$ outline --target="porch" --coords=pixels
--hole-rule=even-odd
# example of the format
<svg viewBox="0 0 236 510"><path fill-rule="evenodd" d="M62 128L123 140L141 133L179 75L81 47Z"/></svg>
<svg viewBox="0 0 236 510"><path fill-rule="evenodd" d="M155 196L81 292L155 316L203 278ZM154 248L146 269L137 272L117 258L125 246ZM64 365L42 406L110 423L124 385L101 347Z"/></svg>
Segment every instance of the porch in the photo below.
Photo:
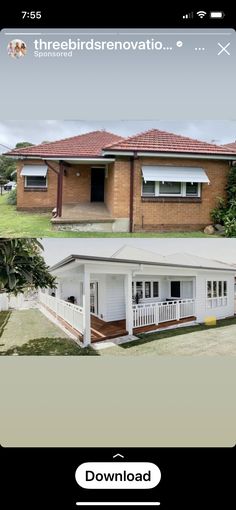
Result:
<svg viewBox="0 0 236 510"><path fill-rule="evenodd" d="M92 221L111 221L112 217L107 208L104 202L89 202L85 203L75 203L67 204L62 206L62 214L61 218L57 217L52 219L52 223L56 223L64 221L70 221L74 222L75 220L83 222Z"/></svg>
<svg viewBox="0 0 236 510"><path fill-rule="evenodd" d="M178 325L196 320L195 313L195 299L186 299L184 300L179 300L137 305L132 305L132 332L133 334L141 333ZM85 326L86 320L84 308L41 292L39 294L39 302L66 328L76 335L80 340L84 342L85 336ZM106 321L98 317L94 314L90 312L90 339L91 343L124 336L131 332L128 331L127 320L123 319L115 321Z"/></svg>
<svg viewBox="0 0 236 510"><path fill-rule="evenodd" d="M113 218L104 202L88 202L84 203L76 203L66 204L62 206L62 212L60 217L58 216L52 218L51 222L55 230L91 231L112 232L114 227L115 219Z"/></svg>

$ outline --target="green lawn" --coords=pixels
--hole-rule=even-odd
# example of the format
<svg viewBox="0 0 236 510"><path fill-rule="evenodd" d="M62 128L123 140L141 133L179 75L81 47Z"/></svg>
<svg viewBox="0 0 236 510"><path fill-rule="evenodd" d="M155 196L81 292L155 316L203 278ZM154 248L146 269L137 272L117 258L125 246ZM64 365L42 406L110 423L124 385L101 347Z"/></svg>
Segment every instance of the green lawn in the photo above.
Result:
<svg viewBox="0 0 236 510"><path fill-rule="evenodd" d="M202 331L210 329L214 329L226 326L236 325L236 318L230 318L226 319L218 320L215 326L207 326L203 324L199 324L191 326L187 326L180 328L157 332L146 334L142 334L136 335L138 338L138 340L122 344L123 349L127 349L136 345L140 346L146 343L152 342L152 341L175 336L187 334L195 332Z"/></svg>
<svg viewBox="0 0 236 510"><path fill-rule="evenodd" d="M202 324L184 327L146 334L136 335L139 339L129 342L113 346L99 351L101 355L120 356L161 355L236 355L236 349L235 339L236 331L236 317L217 321L216 326L209 327Z"/></svg>
<svg viewBox="0 0 236 510"><path fill-rule="evenodd" d="M82 348L55 324L37 309L30 309L26 310L12 310L11 313L7 312L0 312L0 319L3 325L4 315L9 314L7 322L5 321L0 343L0 355L4 356L17 354L20 355L74 355L80 356L89 355L99 355L96 351L90 347L86 348Z"/></svg>
<svg viewBox="0 0 236 510"><path fill-rule="evenodd" d="M0 196L0 237L119 237L159 237L157 238L168 237L185 238L192 237L219 237L217 236L209 236L201 232L189 232L147 233L137 233L133 234L127 233L100 233L90 232L86 233L70 232L58 232L53 230L50 221L51 215L48 213L33 213L17 211L15 206L9 205L6 202L7 194Z"/></svg>
<svg viewBox="0 0 236 510"><path fill-rule="evenodd" d="M0 355L6 356L13 355L29 355L40 356L38 355L46 356L50 355L67 356L86 356L90 355L95 356L99 355L95 350L89 347L85 348L82 348L73 341L69 339L61 338L40 338L42 339L32 340L20 346L13 347L3 352L0 352Z"/></svg>

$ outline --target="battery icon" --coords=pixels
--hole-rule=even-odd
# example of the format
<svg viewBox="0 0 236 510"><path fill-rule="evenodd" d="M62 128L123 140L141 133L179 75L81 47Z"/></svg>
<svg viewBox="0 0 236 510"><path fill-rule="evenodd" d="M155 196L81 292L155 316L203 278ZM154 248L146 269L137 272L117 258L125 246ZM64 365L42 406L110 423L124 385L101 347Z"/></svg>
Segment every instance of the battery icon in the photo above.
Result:
<svg viewBox="0 0 236 510"><path fill-rule="evenodd" d="M220 11L214 11L210 12L210 18L215 19L220 19L224 17L224 12Z"/></svg>

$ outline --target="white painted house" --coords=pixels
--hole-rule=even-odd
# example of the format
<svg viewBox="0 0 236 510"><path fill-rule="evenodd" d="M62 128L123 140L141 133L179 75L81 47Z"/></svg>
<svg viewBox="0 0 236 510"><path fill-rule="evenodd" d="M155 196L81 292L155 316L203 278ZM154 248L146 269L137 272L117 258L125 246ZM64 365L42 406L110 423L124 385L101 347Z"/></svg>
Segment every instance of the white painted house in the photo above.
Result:
<svg viewBox="0 0 236 510"><path fill-rule="evenodd" d="M128 246L124 246L110 257L72 255L53 266L50 271L57 277L57 287L53 296L48 292L40 293L41 304L52 314L79 334L85 345L93 341L137 332L154 330L171 325L179 325L184 322L203 322L207 316L214 316L218 319L234 316L234 283L235 267L226 264L218 261L182 253L164 256Z"/></svg>

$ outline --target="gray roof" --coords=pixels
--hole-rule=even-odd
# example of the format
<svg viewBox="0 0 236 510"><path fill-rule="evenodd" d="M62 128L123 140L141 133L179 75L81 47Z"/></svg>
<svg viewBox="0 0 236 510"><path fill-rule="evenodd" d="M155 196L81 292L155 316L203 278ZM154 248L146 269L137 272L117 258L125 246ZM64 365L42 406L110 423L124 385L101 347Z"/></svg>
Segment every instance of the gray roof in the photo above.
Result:
<svg viewBox="0 0 236 510"><path fill-rule="evenodd" d="M185 253L177 253L165 256L146 250L126 245L114 253L111 257L91 256L79 254L71 255L51 267L51 271L52 271L78 260L85 261L103 261L107 263L111 263L142 264L160 266L202 269L215 270L232 271L236 274L236 266L231 265L215 260L208 259Z"/></svg>

